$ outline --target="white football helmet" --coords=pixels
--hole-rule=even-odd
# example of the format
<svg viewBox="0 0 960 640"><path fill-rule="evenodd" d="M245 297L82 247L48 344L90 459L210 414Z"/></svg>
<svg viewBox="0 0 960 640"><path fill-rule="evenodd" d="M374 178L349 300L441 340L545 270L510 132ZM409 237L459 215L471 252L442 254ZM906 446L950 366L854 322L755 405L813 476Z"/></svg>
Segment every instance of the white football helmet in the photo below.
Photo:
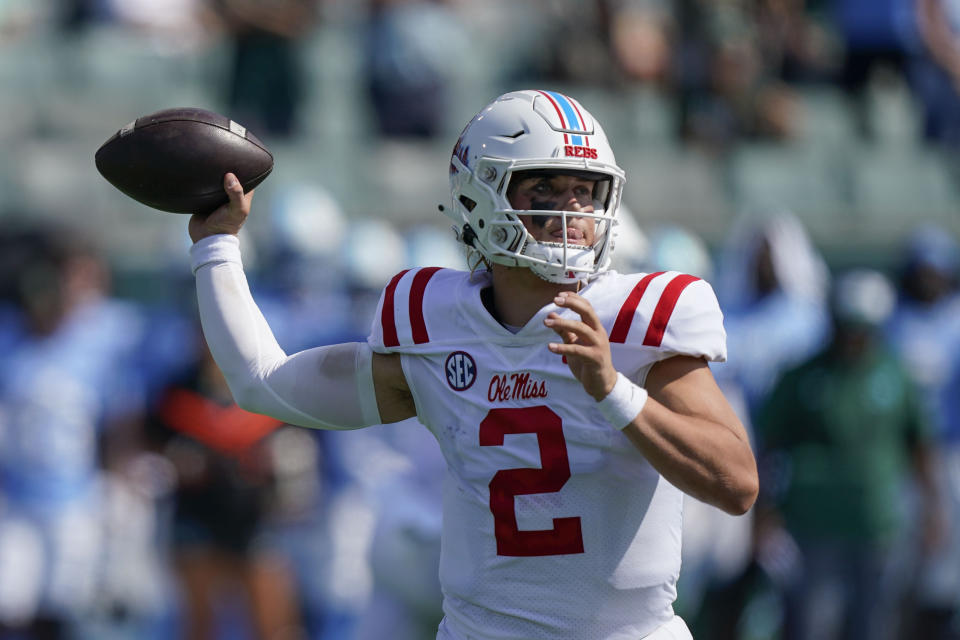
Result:
<svg viewBox="0 0 960 640"><path fill-rule="evenodd" d="M554 91L524 90L502 95L478 113L464 129L453 150L450 165L452 208L444 212L454 220L457 238L491 262L512 266L524 266L551 283L572 283L589 278L606 270L609 266L624 178L601 126L583 106L573 99ZM545 215L543 210L514 210L508 200L507 191L511 180L518 171L539 170L575 175L596 181L593 196L593 212L551 211L550 215L560 216L563 227L563 242L537 242L525 227L519 215ZM571 217L593 217L596 225L594 244L588 247L567 242L566 234L567 220Z"/></svg>

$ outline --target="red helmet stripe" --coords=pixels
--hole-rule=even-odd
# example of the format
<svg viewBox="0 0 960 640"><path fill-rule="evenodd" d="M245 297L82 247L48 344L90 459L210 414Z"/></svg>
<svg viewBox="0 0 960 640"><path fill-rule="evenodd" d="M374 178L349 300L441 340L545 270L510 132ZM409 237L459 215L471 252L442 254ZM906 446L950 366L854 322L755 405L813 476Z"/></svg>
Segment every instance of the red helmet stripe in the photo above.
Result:
<svg viewBox="0 0 960 640"><path fill-rule="evenodd" d="M546 92L538 89L537 92L546 97L554 107L560 119L561 127L565 129L569 129L561 109L553 97ZM565 144L569 143L568 134L564 132L564 142Z"/></svg>

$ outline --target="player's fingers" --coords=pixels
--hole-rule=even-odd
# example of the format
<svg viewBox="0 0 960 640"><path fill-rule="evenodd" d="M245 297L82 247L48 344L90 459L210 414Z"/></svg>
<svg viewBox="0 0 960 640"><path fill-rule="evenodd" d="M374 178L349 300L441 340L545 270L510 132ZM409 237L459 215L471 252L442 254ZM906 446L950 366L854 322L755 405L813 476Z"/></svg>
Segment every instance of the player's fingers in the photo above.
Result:
<svg viewBox="0 0 960 640"><path fill-rule="evenodd" d="M204 222L206 215L204 214L194 213L196 214L192 214L188 222L188 230L192 239L197 231Z"/></svg>
<svg viewBox="0 0 960 640"><path fill-rule="evenodd" d="M591 353L588 347L579 344L559 343L548 343L548 349L553 353L569 357L580 357L590 359L591 357Z"/></svg>
<svg viewBox="0 0 960 640"><path fill-rule="evenodd" d="M568 331L554 326L554 323L560 320L560 316L554 312L550 312L544 322L544 324L556 332L565 343L572 343L577 342L579 338L575 332Z"/></svg>
<svg viewBox="0 0 960 640"><path fill-rule="evenodd" d="M243 188L235 174L231 173L227 173L224 177L224 188L228 198L228 208L231 212L235 212L244 217L248 215L251 209L254 190L244 194Z"/></svg>
<svg viewBox="0 0 960 640"><path fill-rule="evenodd" d="M544 324L563 338L565 342L572 342L580 340L589 344L593 344L597 343L598 339L596 332L584 322L570 318L563 318L554 314L550 314L544 320ZM566 339L569 334L574 339Z"/></svg>
<svg viewBox="0 0 960 640"><path fill-rule="evenodd" d="M598 331L603 329L601 321L590 303L583 297L573 292L561 292L555 299L555 305L568 308L580 315L583 322L593 330Z"/></svg>
<svg viewBox="0 0 960 640"><path fill-rule="evenodd" d="M236 175L228 172L224 176L224 188L231 201L241 200L243 196L243 190Z"/></svg>
<svg viewBox="0 0 960 640"><path fill-rule="evenodd" d="M558 306L562 306L576 312L584 323L591 328L596 330L602 328L599 318L592 306L585 298L573 292L562 292L558 297Z"/></svg>
<svg viewBox="0 0 960 640"><path fill-rule="evenodd" d="M235 174L231 173L227 173L224 177L224 188L229 200L231 207L243 209L245 202L243 188Z"/></svg>

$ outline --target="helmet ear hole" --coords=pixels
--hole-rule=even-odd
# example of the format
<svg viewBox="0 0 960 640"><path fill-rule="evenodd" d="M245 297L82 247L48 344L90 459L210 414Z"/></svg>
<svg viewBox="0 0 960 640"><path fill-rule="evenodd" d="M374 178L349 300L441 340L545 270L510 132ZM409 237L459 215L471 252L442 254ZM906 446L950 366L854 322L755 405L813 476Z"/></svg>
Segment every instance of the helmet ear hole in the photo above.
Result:
<svg viewBox="0 0 960 640"><path fill-rule="evenodd" d="M473 200L463 195L459 196L459 201L465 206L467 210L472 212L475 207L476 207L477 203Z"/></svg>
<svg viewBox="0 0 960 640"><path fill-rule="evenodd" d="M468 246L473 247L477 236L474 230L470 227L469 223L463 226L462 235L462 241Z"/></svg>

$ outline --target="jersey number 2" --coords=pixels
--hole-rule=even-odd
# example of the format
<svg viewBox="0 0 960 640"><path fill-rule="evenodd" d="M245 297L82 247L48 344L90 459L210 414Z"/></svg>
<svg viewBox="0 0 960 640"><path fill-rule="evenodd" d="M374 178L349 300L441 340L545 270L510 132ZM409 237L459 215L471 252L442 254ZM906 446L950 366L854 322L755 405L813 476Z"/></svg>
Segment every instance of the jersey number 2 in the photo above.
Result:
<svg viewBox="0 0 960 640"><path fill-rule="evenodd" d="M514 503L517 495L559 492L571 475L561 417L545 406L520 408L496 408L489 411L479 427L479 445L484 446L503 446L505 434L535 433L537 437L542 468L501 469L496 473L490 483L490 507L493 514L498 556L541 556L584 553L580 517L553 518L553 529L537 530L519 530Z"/></svg>

